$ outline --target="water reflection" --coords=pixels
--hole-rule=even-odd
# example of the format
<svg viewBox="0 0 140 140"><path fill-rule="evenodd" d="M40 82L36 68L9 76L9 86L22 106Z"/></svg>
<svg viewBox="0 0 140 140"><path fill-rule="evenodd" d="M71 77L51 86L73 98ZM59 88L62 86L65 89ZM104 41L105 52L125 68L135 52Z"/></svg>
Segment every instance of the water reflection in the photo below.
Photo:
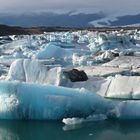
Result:
<svg viewBox="0 0 140 140"><path fill-rule="evenodd" d="M50 140L54 140L58 139L63 140L102 140L108 139L115 140L121 139L126 140L140 139L140 121L132 121L128 122L128 121L123 122L113 121L106 121L89 123L80 125L72 126L64 126L61 122L57 122L27 121L0 121L0 140Z"/></svg>

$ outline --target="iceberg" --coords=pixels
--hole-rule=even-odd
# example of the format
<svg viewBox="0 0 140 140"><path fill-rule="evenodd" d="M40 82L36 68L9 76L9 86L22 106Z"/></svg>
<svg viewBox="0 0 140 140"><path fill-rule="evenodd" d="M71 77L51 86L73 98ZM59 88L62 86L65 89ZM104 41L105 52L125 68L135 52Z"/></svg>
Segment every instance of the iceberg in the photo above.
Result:
<svg viewBox="0 0 140 140"><path fill-rule="evenodd" d="M132 69L130 68L135 69L140 67L140 60L139 62L140 57L136 56L119 56L121 57L117 57L111 61L107 63L103 64L103 66L111 67L115 67L124 68L130 69Z"/></svg>
<svg viewBox="0 0 140 140"><path fill-rule="evenodd" d="M95 93L93 93L83 88L79 89L75 89L50 85L44 85L32 84L21 82L16 82L0 81L0 119L13 119L24 120L22 119L29 120L62 120L63 118L67 118L63 122L68 123L73 123L77 120L81 122L86 122L94 120L97 120L98 116L100 116L99 120L104 119L114 118L117 119L140 119L140 113L139 109L140 105L140 101L130 100L113 100L107 99ZM77 118L72 120L68 118ZM78 118L83 118L79 120Z"/></svg>
<svg viewBox="0 0 140 140"><path fill-rule="evenodd" d="M16 60L12 63L6 79L6 80L13 81L15 80L20 81L31 83L50 84L57 85L58 87L62 81L61 77L62 69L61 67L57 67L51 68L50 67L43 64L39 61L37 60L23 59L19 59L17 60ZM55 75L55 76L52 75L56 74Z"/></svg>
<svg viewBox="0 0 140 140"><path fill-rule="evenodd" d="M71 55L72 52L67 51L64 49L56 45L51 44L47 44L45 48L39 51L39 52L36 56L37 59L42 59L53 58L57 58L61 57L62 58L66 56L69 57L67 56Z"/></svg>
<svg viewBox="0 0 140 140"><path fill-rule="evenodd" d="M112 79L110 85L107 92L105 96L109 98L114 98L127 99L131 100L129 99L140 99L140 77L138 76L123 76L117 75L113 78Z"/></svg>
<svg viewBox="0 0 140 140"><path fill-rule="evenodd" d="M139 86L140 81L140 77L138 76L127 76L117 75L114 77L111 76L106 78L100 77L88 77L90 78L86 81L82 82L78 82L72 83L65 86L68 86L72 88L82 88L82 87L90 91L91 92L101 95L103 97L108 98L114 100L112 99L129 100L140 100L140 84Z"/></svg>
<svg viewBox="0 0 140 140"><path fill-rule="evenodd" d="M49 85L43 85L33 84L18 82L14 82L0 81L0 119L28 119L49 120L59 120L64 118L65 117L85 117L91 114L96 114L101 113L99 114L104 114L109 110L110 106L105 99L98 95L90 92L84 89L74 89Z"/></svg>

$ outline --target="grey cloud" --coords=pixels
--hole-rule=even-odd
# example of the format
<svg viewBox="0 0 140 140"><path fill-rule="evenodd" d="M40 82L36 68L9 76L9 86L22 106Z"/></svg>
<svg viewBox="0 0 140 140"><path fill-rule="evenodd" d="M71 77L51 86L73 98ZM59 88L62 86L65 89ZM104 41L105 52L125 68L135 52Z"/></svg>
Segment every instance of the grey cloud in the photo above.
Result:
<svg viewBox="0 0 140 140"><path fill-rule="evenodd" d="M110 11L114 10L127 11L139 11L140 3L140 1L138 0L0 0L0 11L4 11L2 12L9 11L28 11L43 10L54 9L52 10L59 9L72 9L83 8L87 8L94 9L95 7L101 9L101 10Z"/></svg>

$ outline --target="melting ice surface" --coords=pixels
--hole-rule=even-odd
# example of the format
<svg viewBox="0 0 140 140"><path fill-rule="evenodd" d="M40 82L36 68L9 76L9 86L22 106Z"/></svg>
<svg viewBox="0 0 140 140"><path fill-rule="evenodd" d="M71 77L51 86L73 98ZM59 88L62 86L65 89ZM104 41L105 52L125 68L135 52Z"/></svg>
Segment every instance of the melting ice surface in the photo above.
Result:
<svg viewBox="0 0 140 140"><path fill-rule="evenodd" d="M109 119L109 118L122 119L140 119L140 87L140 42L140 32L136 30L126 31L120 30L122 31L112 31L107 33L103 32L77 31L77 32L45 33L41 35L21 36L12 36L10 41L1 45L0 46L0 119L20 119L30 120L34 119L41 120L63 120L64 123L69 125L74 124ZM89 79L85 81L79 81L73 82L64 75L64 72L67 72L74 68L85 71Z"/></svg>

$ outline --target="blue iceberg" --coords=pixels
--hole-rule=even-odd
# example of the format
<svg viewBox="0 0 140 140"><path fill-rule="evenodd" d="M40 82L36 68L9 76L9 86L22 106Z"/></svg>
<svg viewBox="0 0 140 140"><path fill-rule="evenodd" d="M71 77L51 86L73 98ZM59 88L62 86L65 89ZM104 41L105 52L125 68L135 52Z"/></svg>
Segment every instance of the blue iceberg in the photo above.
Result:
<svg viewBox="0 0 140 140"><path fill-rule="evenodd" d="M41 85L33 84L18 82L11 82L1 81L0 84L0 119L28 119L49 120L57 120L62 119L65 117L85 117L91 114L106 113L108 109L109 111L110 106L105 99L96 94L90 92L84 89L74 89L49 85Z"/></svg>

